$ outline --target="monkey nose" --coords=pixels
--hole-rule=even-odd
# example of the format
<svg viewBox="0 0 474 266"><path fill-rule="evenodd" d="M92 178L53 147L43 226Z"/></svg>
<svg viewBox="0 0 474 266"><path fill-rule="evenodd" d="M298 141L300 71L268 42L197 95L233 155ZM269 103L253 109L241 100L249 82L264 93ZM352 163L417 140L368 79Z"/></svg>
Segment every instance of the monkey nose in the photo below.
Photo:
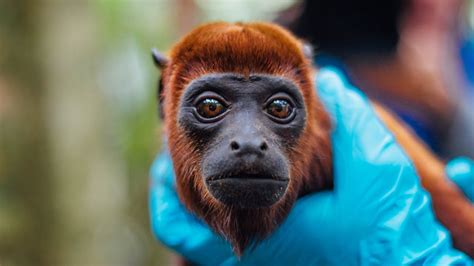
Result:
<svg viewBox="0 0 474 266"><path fill-rule="evenodd" d="M260 156L264 156L266 151L268 150L268 145L266 141L262 139L255 139L237 140L235 139L230 142L230 148L233 153L237 156L241 156L253 154Z"/></svg>

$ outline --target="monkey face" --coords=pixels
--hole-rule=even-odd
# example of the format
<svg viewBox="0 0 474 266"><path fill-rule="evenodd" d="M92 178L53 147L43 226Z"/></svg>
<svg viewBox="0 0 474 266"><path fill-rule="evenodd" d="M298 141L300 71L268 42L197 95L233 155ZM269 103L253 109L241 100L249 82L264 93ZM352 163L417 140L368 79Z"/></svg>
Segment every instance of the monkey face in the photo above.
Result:
<svg viewBox="0 0 474 266"><path fill-rule="evenodd" d="M289 156L305 126L306 116L303 97L294 83L285 78L269 75L251 75L247 78L239 74L227 73L205 75L192 81L182 96L178 117L178 122L190 140L194 140L194 144L201 153L201 177L211 195L223 204L240 208L254 208L269 207L277 202L284 196L291 181Z"/></svg>
<svg viewBox="0 0 474 266"><path fill-rule="evenodd" d="M169 60L154 52L155 64L163 70L159 87L159 97L164 113L164 126L176 176L176 186L179 197L185 207L207 223L212 229L230 242L238 257L248 245L263 240L284 220L298 197L316 191L332 187L332 167L330 138L331 120L318 100L314 89L311 60L306 57L301 42L284 29L267 23L233 23L217 22L198 27L177 43L171 51Z"/></svg>

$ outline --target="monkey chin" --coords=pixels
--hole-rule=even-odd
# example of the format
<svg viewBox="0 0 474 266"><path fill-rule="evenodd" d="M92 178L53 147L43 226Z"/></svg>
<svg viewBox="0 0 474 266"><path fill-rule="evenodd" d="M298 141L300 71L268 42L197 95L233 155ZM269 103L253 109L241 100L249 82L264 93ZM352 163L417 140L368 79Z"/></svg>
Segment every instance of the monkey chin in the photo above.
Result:
<svg viewBox="0 0 474 266"><path fill-rule="evenodd" d="M262 175L240 175L238 176L234 176L215 178L206 178L206 186L213 197L225 205L242 209L253 209L270 207L280 200L286 192L290 178L284 177L273 177Z"/></svg>
<svg viewBox="0 0 474 266"><path fill-rule="evenodd" d="M240 173L235 175L222 175L214 178L210 177L202 179L209 196L213 198L212 200L200 200L192 202L188 202L188 206L193 210L216 232L225 238L231 245L236 256L240 257L246 249L255 247L256 244L268 237L283 220L287 216L297 197L296 183L291 181L289 177L277 177L273 175L263 174L244 174ZM195 194L197 200L203 194ZM191 206L196 203L205 205L197 206Z"/></svg>

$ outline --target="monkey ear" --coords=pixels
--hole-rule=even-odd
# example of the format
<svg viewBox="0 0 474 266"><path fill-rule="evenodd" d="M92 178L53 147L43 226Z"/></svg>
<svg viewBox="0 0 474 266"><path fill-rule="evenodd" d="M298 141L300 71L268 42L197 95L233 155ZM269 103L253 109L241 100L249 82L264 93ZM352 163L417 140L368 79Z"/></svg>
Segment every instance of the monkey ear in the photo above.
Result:
<svg viewBox="0 0 474 266"><path fill-rule="evenodd" d="M161 53L155 48L154 47L151 51L153 60L156 67L157 67L160 69L164 68L168 63L168 61L169 61L167 57Z"/></svg>
<svg viewBox="0 0 474 266"><path fill-rule="evenodd" d="M308 60L313 61L314 59L314 47L310 43L306 41L302 41L302 45L303 53Z"/></svg>

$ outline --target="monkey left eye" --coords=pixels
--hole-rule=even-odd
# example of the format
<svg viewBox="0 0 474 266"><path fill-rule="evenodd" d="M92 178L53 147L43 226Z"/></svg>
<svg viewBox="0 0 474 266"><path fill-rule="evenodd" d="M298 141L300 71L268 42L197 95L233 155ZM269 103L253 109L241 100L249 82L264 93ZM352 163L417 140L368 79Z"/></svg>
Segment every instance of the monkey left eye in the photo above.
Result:
<svg viewBox="0 0 474 266"><path fill-rule="evenodd" d="M277 118L280 119L285 119L289 117L292 113L293 112L293 108L291 104L287 101L283 99L275 99L268 104L266 108L266 112L272 116Z"/></svg>
<svg viewBox="0 0 474 266"><path fill-rule="evenodd" d="M207 98L203 100L202 100L197 104L196 109L199 115L205 118L213 118L218 116L223 113L226 109L224 105L218 100L213 98Z"/></svg>

